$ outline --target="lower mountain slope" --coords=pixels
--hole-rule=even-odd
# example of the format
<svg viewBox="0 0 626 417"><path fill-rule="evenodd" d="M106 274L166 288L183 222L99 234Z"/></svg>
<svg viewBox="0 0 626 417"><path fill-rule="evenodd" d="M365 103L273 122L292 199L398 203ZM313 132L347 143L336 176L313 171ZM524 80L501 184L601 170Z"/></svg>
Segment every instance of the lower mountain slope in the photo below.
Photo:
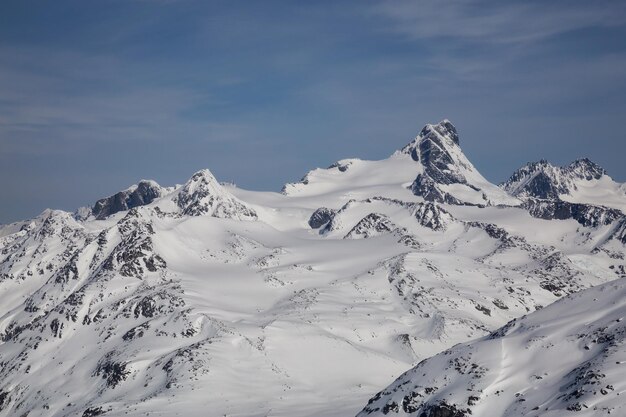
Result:
<svg viewBox="0 0 626 417"><path fill-rule="evenodd" d="M0 297L2 301L0 358L3 364L0 415L58 416L121 415L139 416L158 411L188 416L214 415L335 416L355 414L374 391L420 360L458 343L485 335L514 318L548 305L562 296L618 277L614 266L624 263L602 251L592 254L595 238L559 241L561 236L576 236L577 222L559 224L531 218L520 208L491 208L494 213L483 215L484 208L442 206L429 202L406 201L384 197L351 201L335 209L324 229L312 229L307 222L314 209L291 208L289 197L280 196L271 209L257 204L269 196L228 197L229 190L218 188L220 199L196 192L199 207L229 207L221 210L199 210L195 216L182 214L177 194L100 221L76 222L69 213L50 211L2 238ZM546 229L545 222L555 228L546 237L533 235L532 229ZM289 222L273 220L278 215L301 225L286 233ZM620 253L621 241L611 240L611 253ZM499 225L485 221L481 216L498 220ZM602 230L588 229L593 237Z"/></svg>
<svg viewBox="0 0 626 417"><path fill-rule="evenodd" d="M472 342L458 345L420 363L373 397L358 416L439 416L462 417L471 415L512 417L523 416L603 416L626 414L626 402L622 397L626 391L626 277L621 279L573 294L545 308L515 320L487 336Z"/></svg>

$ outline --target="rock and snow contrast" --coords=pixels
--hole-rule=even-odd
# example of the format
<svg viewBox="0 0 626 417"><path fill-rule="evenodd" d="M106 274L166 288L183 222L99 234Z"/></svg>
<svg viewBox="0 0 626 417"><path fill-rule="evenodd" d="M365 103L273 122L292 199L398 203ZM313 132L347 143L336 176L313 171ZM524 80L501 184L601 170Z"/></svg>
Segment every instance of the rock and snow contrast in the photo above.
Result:
<svg viewBox="0 0 626 417"><path fill-rule="evenodd" d="M542 162L526 165L500 186L489 183L462 153L457 129L447 120L426 127L406 146L380 162L349 159L310 172L298 183L286 184L281 193L247 191L219 183L208 170L198 171L183 185L167 188L146 180L74 214L50 209L33 219L0 227L0 416L147 416L348 416L358 414L372 396L421 361L424 371L409 371L368 405L364 412L446 417L499 410L488 415L537 415L548 411L597 415L619 409L624 386L613 377L624 360L618 316L626 313L619 300L626 271L626 188L586 159L561 169ZM460 370L445 368L444 358L458 358ZM407 409L402 402L415 391ZM532 359L537 369L522 366ZM552 398L544 386L555 388ZM516 318L515 324L496 330ZM563 296L571 297L549 307Z"/></svg>
<svg viewBox="0 0 626 417"><path fill-rule="evenodd" d="M541 310L514 320L487 336L475 341L458 345L422 362L396 380L392 385L375 395L358 417L381 415L462 417L472 415L485 416L590 416L626 414L626 401L619 396L626 391L626 278L620 279L573 294Z"/></svg>
<svg viewBox="0 0 626 417"><path fill-rule="evenodd" d="M556 167L544 160L529 164L517 170L501 187L512 195L522 199L525 206L533 216L548 219L565 219L572 218L585 226L611 223L622 215L626 208L624 198L626 191L626 187L612 180L602 168L585 158L574 161L566 167Z"/></svg>

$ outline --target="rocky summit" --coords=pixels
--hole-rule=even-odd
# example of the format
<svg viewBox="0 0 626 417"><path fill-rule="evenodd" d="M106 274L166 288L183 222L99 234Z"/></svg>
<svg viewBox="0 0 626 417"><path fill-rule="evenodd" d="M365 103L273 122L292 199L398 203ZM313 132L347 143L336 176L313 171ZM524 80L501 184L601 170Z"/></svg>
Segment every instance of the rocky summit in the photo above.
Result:
<svg viewBox="0 0 626 417"><path fill-rule="evenodd" d="M406 415L423 417L500 416L626 415L624 371L624 281L626 277L626 188L589 160L583 158L561 168L542 160L517 169L508 181L496 186L483 177L462 151L460 132L449 120L425 126L415 139L383 160L346 159L306 173L300 182L285 184L281 193L251 191L220 183L209 170L198 171L183 185L164 187L146 180L74 213L48 209L35 218L0 227L0 416L324 416Z"/></svg>

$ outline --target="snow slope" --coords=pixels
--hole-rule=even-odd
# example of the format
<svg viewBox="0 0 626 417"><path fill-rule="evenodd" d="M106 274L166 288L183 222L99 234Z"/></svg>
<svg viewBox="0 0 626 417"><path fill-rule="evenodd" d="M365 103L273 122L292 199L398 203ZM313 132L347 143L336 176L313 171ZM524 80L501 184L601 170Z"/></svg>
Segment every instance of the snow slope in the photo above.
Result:
<svg viewBox="0 0 626 417"><path fill-rule="evenodd" d="M286 185L283 193L255 192L220 184L208 170L198 171L183 185L167 188L146 181L93 205L100 209L79 215L49 209L34 219L0 227L0 416L180 415L185 416L343 416L356 414L371 395L420 361L458 343L485 336L508 321L546 306L563 296L625 276L626 221L621 211L598 210L595 205L578 204L563 214L554 200L541 200L552 207L538 214L527 202L486 181L461 152L457 130L448 121L426 126L412 143L382 161L343 160L329 168L313 170L299 183Z"/></svg>
<svg viewBox="0 0 626 417"><path fill-rule="evenodd" d="M508 416L598 416L626 414L626 401L621 397L626 391L626 277L569 296L543 309L514 320L487 336L472 342L458 345L420 363L374 397L358 416L394 415L403 416L448 416L459 417L473 415Z"/></svg>
<svg viewBox="0 0 626 417"><path fill-rule="evenodd" d="M308 172L299 183L286 184L282 192L290 197L348 194L348 198L364 198L382 194L394 198L406 198L406 191L401 193L400 189L406 189L426 200L444 203L479 205L519 205L520 201L486 180L463 154L456 129L447 119L437 124L427 124L416 138L400 150L396 151L387 159L379 161L365 161L357 159L347 159L336 162L326 169L318 169Z"/></svg>
<svg viewBox="0 0 626 417"><path fill-rule="evenodd" d="M559 200L574 204L582 204L599 205L626 212L626 186L614 181L605 170L587 158L579 159L564 167L557 167L544 160L527 164L519 169L505 182L500 185L502 189L519 198L531 198L553 200Z"/></svg>

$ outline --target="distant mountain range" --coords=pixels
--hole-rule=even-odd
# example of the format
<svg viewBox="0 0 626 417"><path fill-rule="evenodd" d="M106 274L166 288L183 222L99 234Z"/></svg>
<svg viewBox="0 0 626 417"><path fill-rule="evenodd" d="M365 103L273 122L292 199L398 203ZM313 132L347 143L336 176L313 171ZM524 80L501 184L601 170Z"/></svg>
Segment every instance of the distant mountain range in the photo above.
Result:
<svg viewBox="0 0 626 417"><path fill-rule="evenodd" d="M208 169L197 172L182 186L163 187L153 181L143 181L74 213L48 209L36 218L0 227L0 416L297 416L406 415L424 417L572 415L597 416L626 414L624 367L626 248L626 185L614 182L602 168L585 158L560 168L543 161L527 164L498 186L487 181L463 154L458 130L447 120L424 127L415 139L383 161L348 159L308 172L300 182L285 185L281 193L248 191L218 182Z"/></svg>

